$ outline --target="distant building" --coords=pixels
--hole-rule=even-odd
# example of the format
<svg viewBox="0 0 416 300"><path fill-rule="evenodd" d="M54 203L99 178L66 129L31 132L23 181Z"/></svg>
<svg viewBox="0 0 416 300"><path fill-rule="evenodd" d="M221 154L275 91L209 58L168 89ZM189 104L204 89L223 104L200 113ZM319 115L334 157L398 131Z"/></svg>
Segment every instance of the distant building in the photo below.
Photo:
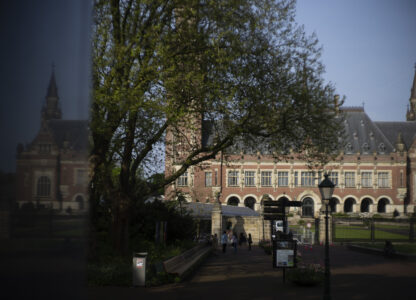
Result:
<svg viewBox="0 0 416 300"><path fill-rule="evenodd" d="M246 206L259 211L262 195L267 194L274 200L285 199L302 201L303 206L297 210L291 207L291 211L303 217L317 217L322 205L317 185L323 178L323 173L328 172L332 181L337 185L330 204L333 212L376 214L392 214L396 209L400 214L413 213L416 200L416 69L407 114L407 122L373 122L361 107L340 107L339 111L345 114L344 124L347 137L346 145L335 160L326 165L323 170L310 171L304 161L298 160L294 153L287 162L276 161L262 144L255 149L236 145L226 150L222 160L220 155L213 159L191 167L173 183L166 188L165 197L172 200L178 192L182 193L189 202L214 202L216 193L220 193L220 202L224 205ZM191 133L190 138L203 145L210 145L215 134L213 124L196 118L195 132ZM173 135L168 133L166 137L172 149L168 147L164 171L168 174L181 167L173 154L181 153L180 143L172 143Z"/></svg>
<svg viewBox="0 0 416 300"><path fill-rule="evenodd" d="M41 111L41 122L39 131L31 143L25 147L21 143L17 147L16 185L17 189L16 198L19 208L25 205L50 208L64 212L83 212L87 210L88 202L87 188L88 178L88 120L63 120L59 102L58 90L53 69L52 71L45 101Z"/></svg>

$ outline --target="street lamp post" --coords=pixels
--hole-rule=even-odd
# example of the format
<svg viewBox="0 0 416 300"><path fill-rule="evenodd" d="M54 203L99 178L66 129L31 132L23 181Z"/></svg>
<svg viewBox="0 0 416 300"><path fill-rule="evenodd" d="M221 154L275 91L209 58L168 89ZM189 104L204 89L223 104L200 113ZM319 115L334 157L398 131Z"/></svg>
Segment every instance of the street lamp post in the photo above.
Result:
<svg viewBox="0 0 416 300"><path fill-rule="evenodd" d="M329 202L332 197L335 185L328 179L328 174L324 174L325 178L318 186L321 194L322 200L326 207L325 214L325 278L324 295L323 300L331 300L330 289L330 271L329 248L329 243L328 220L328 208Z"/></svg>

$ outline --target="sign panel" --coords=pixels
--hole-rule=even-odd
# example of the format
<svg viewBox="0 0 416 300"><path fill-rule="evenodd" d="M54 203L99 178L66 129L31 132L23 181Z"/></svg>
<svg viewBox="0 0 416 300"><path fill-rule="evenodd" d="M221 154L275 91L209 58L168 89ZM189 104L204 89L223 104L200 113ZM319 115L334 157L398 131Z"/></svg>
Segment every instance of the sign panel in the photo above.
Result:
<svg viewBox="0 0 416 300"><path fill-rule="evenodd" d="M289 240L282 239L278 240L275 240L273 244L273 268L291 268L296 267L297 244L295 240Z"/></svg>
<svg viewBox="0 0 416 300"><path fill-rule="evenodd" d="M282 267L294 267L295 265L294 260L295 256L294 254L294 250L286 249L277 249L276 252L276 266L277 268Z"/></svg>
<svg viewBox="0 0 416 300"><path fill-rule="evenodd" d="M277 201L267 200L268 201L263 201L263 206L278 206L278 205Z"/></svg>
<svg viewBox="0 0 416 300"><path fill-rule="evenodd" d="M143 268L144 264L144 259L140 258L137 258L136 263L136 267L139 268Z"/></svg>
<svg viewBox="0 0 416 300"><path fill-rule="evenodd" d="M276 207L264 207L263 210L264 213L282 214L282 208Z"/></svg>
<svg viewBox="0 0 416 300"><path fill-rule="evenodd" d="M283 220L283 215L279 214L272 214L268 215L264 215L264 220Z"/></svg>

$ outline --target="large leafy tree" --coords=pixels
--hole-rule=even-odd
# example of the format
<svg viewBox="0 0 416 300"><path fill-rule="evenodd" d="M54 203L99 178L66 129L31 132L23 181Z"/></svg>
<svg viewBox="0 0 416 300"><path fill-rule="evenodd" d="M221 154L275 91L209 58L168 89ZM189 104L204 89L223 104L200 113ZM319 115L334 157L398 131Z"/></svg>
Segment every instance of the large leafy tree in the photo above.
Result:
<svg viewBox="0 0 416 300"><path fill-rule="evenodd" d="M241 140L248 144L265 140L271 153L280 157L291 150L303 154L305 158L325 160L336 148L340 125L334 113L333 102L334 87L324 84L321 76L323 68L319 60L320 49L314 36L307 37L302 28L295 23L295 1L253 0L212 1L208 0L96 0L94 6L93 43L93 95L91 128L93 142L91 160L93 172L91 187L91 212L94 217L101 202L107 201L112 215L114 247L119 250L127 249L129 212L133 202L142 200L179 177L188 167L214 157L221 151ZM181 156L174 156L180 169L170 172L162 181L146 180L142 173L157 169L158 159L170 145L165 144L165 136L171 134L175 139L168 140L182 146ZM191 133L200 128L202 120L210 120L214 124L215 138L211 145L203 145ZM115 175L112 171L116 166L121 169Z"/></svg>

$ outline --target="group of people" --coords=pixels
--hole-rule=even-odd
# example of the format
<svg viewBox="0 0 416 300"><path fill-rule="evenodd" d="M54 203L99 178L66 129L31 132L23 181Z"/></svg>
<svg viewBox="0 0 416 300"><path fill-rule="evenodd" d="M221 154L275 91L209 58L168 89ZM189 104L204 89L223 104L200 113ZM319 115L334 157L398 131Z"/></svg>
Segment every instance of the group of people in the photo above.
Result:
<svg viewBox="0 0 416 300"><path fill-rule="evenodd" d="M240 233L240 238L237 238L237 234L235 232L229 231L230 232L223 231L223 233L221 237L222 251L224 253L226 253L226 249L228 244L230 244L233 248L235 254L237 251L237 244L241 245L244 244L248 243L248 250L251 250L252 238L250 232L247 239L244 233Z"/></svg>

